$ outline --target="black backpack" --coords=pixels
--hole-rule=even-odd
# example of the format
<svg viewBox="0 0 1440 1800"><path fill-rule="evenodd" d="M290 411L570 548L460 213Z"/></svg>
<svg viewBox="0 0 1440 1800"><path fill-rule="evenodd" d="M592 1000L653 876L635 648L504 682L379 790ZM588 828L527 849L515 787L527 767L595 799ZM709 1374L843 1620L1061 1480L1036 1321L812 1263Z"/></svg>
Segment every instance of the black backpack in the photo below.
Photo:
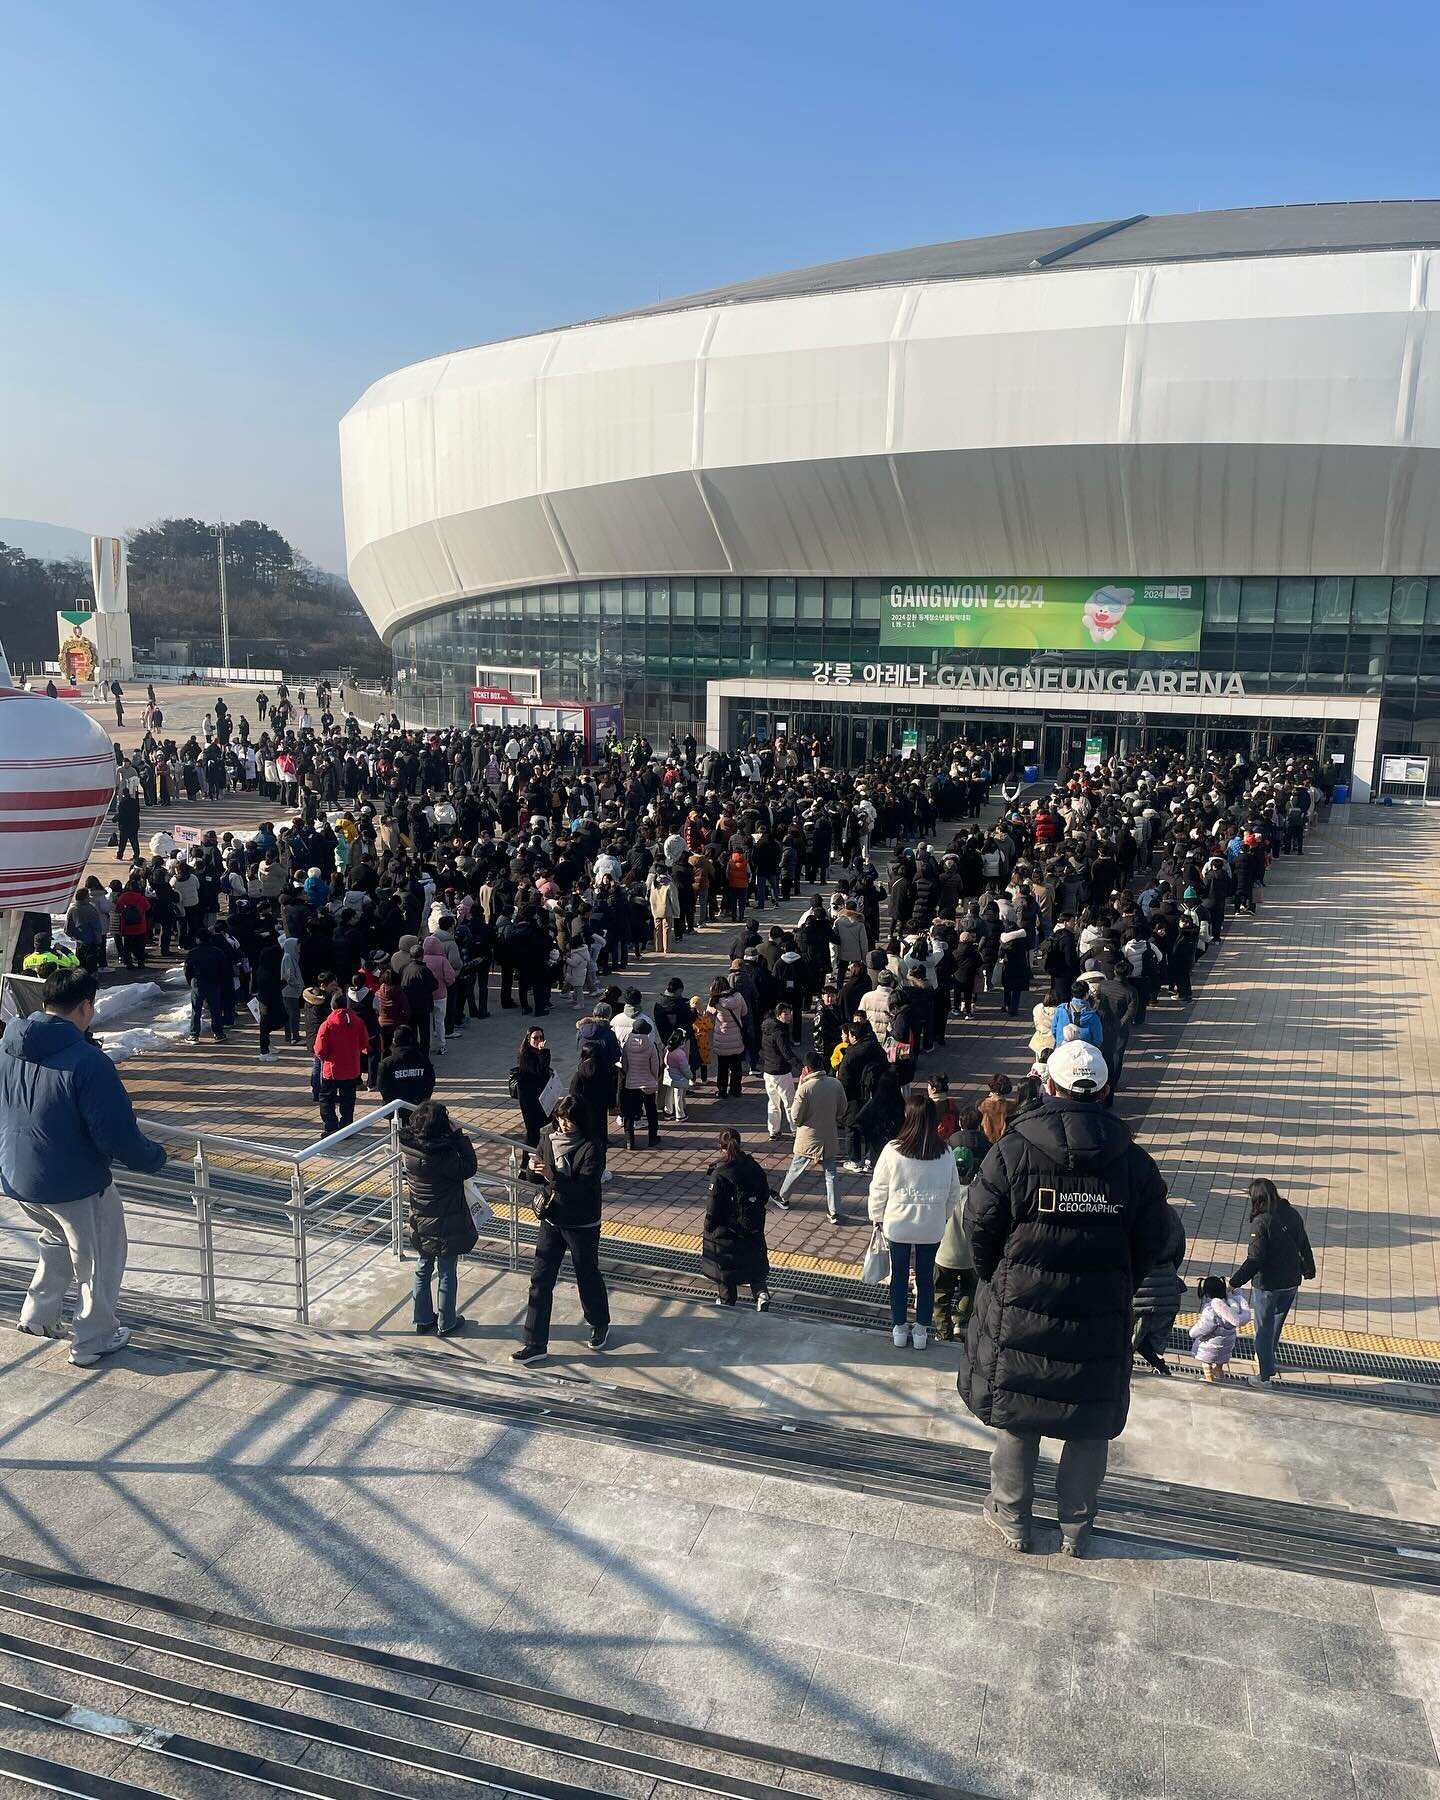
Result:
<svg viewBox="0 0 1440 1800"><path fill-rule="evenodd" d="M142 922L142 914L138 906L133 902L126 901L121 906L120 918L123 926L136 927L140 926Z"/></svg>

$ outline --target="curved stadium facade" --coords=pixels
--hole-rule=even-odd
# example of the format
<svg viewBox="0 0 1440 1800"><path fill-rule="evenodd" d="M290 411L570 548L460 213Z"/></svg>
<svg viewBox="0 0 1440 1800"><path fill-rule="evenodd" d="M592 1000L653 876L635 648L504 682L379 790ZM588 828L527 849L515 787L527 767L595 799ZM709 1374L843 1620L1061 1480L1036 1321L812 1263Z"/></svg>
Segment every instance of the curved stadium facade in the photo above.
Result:
<svg viewBox="0 0 1440 1800"><path fill-rule="evenodd" d="M664 744L673 730L727 743L752 733L819 729L848 762L920 739L1004 731L1039 764L1140 741L1319 749L1366 794L1385 751L1440 755L1440 331L1440 201L1300 206L1105 222L951 243L804 270L429 360L380 379L345 416L340 433L349 577L392 652L404 711L427 722L468 718L478 669L535 668L546 699L623 703L625 728Z"/></svg>

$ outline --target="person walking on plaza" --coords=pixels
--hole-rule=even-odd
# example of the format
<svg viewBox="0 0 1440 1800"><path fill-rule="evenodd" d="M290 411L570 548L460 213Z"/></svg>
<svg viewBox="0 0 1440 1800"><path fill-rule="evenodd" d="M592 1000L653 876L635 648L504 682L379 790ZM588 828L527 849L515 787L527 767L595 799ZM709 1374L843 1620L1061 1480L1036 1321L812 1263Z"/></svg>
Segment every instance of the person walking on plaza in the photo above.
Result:
<svg viewBox="0 0 1440 1800"><path fill-rule="evenodd" d="M734 1307L740 1282L748 1283L758 1311L769 1310L768 1274L769 1267L765 1228L769 1192L767 1175L754 1158L743 1151L739 1132L727 1127L719 1136L720 1159L712 1168L712 1183L703 1226L703 1271L717 1286L717 1303Z"/></svg>
<svg viewBox="0 0 1440 1800"><path fill-rule="evenodd" d="M43 1011L9 1021L0 1044L0 1185L39 1229L39 1260L20 1313L19 1330L35 1336L61 1337L63 1300L72 1281L78 1288L70 1362L86 1368L125 1346L130 1332L115 1317L128 1252L123 1206L111 1179L114 1161L146 1175L156 1173L166 1162L164 1146L142 1135L116 1066L88 1037L98 985L92 972L68 968L47 976L43 991Z"/></svg>
<svg viewBox="0 0 1440 1800"><path fill-rule="evenodd" d="M141 817L139 796L122 787L115 802L116 827L118 839L117 860L122 862L126 861L126 845L130 845L132 856L138 859L140 853L138 836Z"/></svg>
<svg viewBox="0 0 1440 1800"><path fill-rule="evenodd" d="M1098 1049L1073 1039L1054 1051L1047 1064L1044 1103L1018 1115L982 1164L966 1199L965 1222L979 1282L957 1379L958 1391L972 1413L997 1432L983 1517L1013 1551L1028 1551L1040 1439L1049 1436L1063 1441L1057 1480L1057 1513L1065 1555L1085 1555L1112 1440L1125 1429L1130 1391L1132 1308L1135 1291L1166 1245L1170 1230L1165 1184L1152 1158L1134 1143L1124 1121L1103 1105L1109 1075Z"/></svg>
<svg viewBox="0 0 1440 1800"><path fill-rule="evenodd" d="M940 1133L936 1108L925 1087L916 1085L907 1090L904 1118L898 1135L880 1152L871 1177L868 1204L870 1222L881 1229L890 1255L890 1298L893 1342L897 1348L911 1342L916 1350L926 1349L933 1315L935 1257L949 1220L961 1200L962 1192L956 1162ZM911 1263L915 1275L916 1317L913 1328L908 1322Z"/></svg>
<svg viewBox="0 0 1440 1800"><path fill-rule="evenodd" d="M203 1011L208 1010L212 1033L216 1042L225 1042L224 1020L226 1016L224 1001L224 989L231 979L230 959L213 939L209 931L202 926L192 948L187 951L182 969L191 994L190 1042L199 1042Z"/></svg>
<svg viewBox="0 0 1440 1800"><path fill-rule="evenodd" d="M1316 1266L1301 1213L1281 1196L1274 1182L1260 1177L1249 1184L1248 1193L1252 1231L1246 1258L1228 1280L1231 1291L1251 1282L1257 1374L1250 1379L1263 1386L1280 1379L1276 1365L1279 1337L1303 1281L1316 1278Z"/></svg>
<svg viewBox="0 0 1440 1800"><path fill-rule="evenodd" d="M648 1130L648 1146L653 1147L659 1145L657 1097L661 1071L661 1059L649 1018L641 1016L636 1019L621 1048L621 1112L627 1148L633 1152L636 1147L636 1125L643 1110Z"/></svg>
<svg viewBox="0 0 1440 1800"><path fill-rule="evenodd" d="M823 1173L828 1217L833 1226L841 1223L837 1178L840 1149L840 1132L846 1118L847 1104L845 1090L838 1079L813 1054L803 1062L791 1115L795 1131L793 1158L775 1203L782 1210L789 1210L789 1192L807 1169L820 1169Z"/></svg>
<svg viewBox="0 0 1440 1800"><path fill-rule="evenodd" d="M519 1102L526 1143L530 1151L538 1150L547 1115L540 1098L552 1078L551 1056L543 1026L534 1025L525 1035L519 1047L511 1079L513 1097ZM526 1157L527 1164L533 1163L533 1157Z"/></svg>
<svg viewBox="0 0 1440 1800"><path fill-rule="evenodd" d="M512 1355L512 1361L527 1365L547 1356L555 1285L567 1251L570 1256L585 1319L591 1328L590 1349L598 1351L607 1347L610 1323L608 1295L598 1259L601 1230L601 1184L604 1172L602 1156L577 1103L566 1096L556 1102L553 1124L544 1134L540 1145L547 1190L536 1205L539 1218L522 1344Z"/></svg>
<svg viewBox="0 0 1440 1800"><path fill-rule="evenodd" d="M790 1116L794 1101L796 1076L800 1066L792 1038L793 1009L789 1002L779 1001L762 1022L760 1038L760 1065L767 1098L767 1130L771 1142L778 1142L787 1129L793 1130Z"/></svg>
<svg viewBox="0 0 1440 1800"><path fill-rule="evenodd" d="M478 1237L464 1185L477 1171L476 1151L463 1130L453 1124L444 1105L427 1099L413 1109L399 1131L399 1144L407 1191L409 1242L417 1257L413 1286L413 1320L416 1333L449 1337L462 1331L467 1320L456 1312L458 1256L474 1248ZM435 1278L435 1294L432 1300L432 1274Z"/></svg>
<svg viewBox="0 0 1440 1800"><path fill-rule="evenodd" d="M368 1050L369 1034L365 1022L351 1008L346 994L337 991L330 998L330 1010L316 1034L315 1054L320 1064L319 1104L323 1134L328 1137L352 1123L359 1084Z"/></svg>

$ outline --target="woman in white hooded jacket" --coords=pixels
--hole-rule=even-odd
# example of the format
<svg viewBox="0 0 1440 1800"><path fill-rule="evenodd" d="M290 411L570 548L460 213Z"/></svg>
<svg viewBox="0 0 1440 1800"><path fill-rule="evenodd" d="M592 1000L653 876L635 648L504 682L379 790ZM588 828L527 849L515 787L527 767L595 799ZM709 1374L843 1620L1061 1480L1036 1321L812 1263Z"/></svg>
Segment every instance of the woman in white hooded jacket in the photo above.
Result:
<svg viewBox="0 0 1440 1800"><path fill-rule="evenodd" d="M909 1339L917 1350L926 1348L933 1313L935 1256L950 1217L963 1198L956 1163L939 1132L937 1110L924 1085L908 1088L902 1129L876 1159L869 1192L869 1219L882 1230L891 1257L890 1296L894 1345L902 1348ZM915 1273L916 1323L908 1325L909 1280L912 1261Z"/></svg>

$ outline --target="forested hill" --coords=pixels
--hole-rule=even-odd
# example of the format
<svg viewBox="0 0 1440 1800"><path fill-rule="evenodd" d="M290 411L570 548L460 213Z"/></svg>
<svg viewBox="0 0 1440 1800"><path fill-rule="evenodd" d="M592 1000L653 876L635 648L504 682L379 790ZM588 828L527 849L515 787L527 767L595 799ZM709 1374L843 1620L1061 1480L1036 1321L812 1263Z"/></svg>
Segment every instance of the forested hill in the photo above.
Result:
<svg viewBox="0 0 1440 1800"><path fill-rule="evenodd" d="M347 581L312 566L275 528L255 519L226 525L225 552L231 638L280 638L296 649L296 666L320 664L380 673L389 661ZM136 648L164 638L219 638L217 539L213 525L190 517L161 520L129 534L129 600ZM54 613L91 594L90 567L80 559L42 560L0 543L0 636L12 661L52 659L56 652Z"/></svg>

